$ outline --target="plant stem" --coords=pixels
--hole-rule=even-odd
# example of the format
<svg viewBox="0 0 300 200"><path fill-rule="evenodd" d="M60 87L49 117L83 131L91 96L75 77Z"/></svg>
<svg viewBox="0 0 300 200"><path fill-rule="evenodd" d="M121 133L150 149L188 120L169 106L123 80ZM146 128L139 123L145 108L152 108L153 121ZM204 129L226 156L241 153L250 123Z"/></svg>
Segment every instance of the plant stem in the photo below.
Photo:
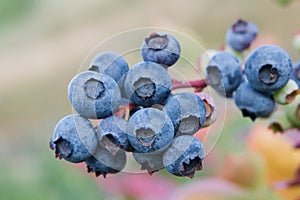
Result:
<svg viewBox="0 0 300 200"><path fill-rule="evenodd" d="M206 79L192 80L186 81L182 81L174 79L172 79L172 90L178 89L185 88L193 87L198 92L204 89L207 85L207 81Z"/></svg>

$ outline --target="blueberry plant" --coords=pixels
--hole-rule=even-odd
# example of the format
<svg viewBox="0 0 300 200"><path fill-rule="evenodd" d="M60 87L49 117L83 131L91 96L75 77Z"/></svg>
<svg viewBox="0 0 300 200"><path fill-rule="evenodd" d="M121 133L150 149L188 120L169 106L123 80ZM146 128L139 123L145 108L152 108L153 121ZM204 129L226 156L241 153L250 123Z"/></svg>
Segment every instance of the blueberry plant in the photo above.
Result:
<svg viewBox="0 0 300 200"><path fill-rule="evenodd" d="M232 98L244 117L248 117L254 121L258 118L270 118L279 111L283 111L279 118L273 118L269 128L276 132L284 132L289 129L294 128L300 129L300 97L299 93L300 73L300 63L293 65L289 54L280 47L272 45L265 45L257 47L245 58L245 53L257 36L258 30L255 24L240 19L229 28L225 36L226 48L210 52L210 58L207 62L203 61L201 66L206 68L206 78L197 80L180 81L170 77L168 69L176 64L181 55L181 49L180 42L170 34L160 33L152 33L143 40L141 47L141 56L144 60L129 68L125 59L117 53L109 51L103 52L95 57L87 70L76 75L70 82L68 88L68 95L70 103L77 114L72 114L65 117L58 122L54 130L53 136L50 141L50 146L58 158L74 163L85 162L88 172L94 172L97 176L118 173L125 167L127 156L130 153L143 170L147 170L150 175L164 168L173 175L185 177L193 177L196 171L201 171L205 153L202 142L193 135L202 128L209 126L217 120L217 110L212 96L201 91L206 87L210 87L224 98ZM176 89L188 87L194 88L194 92L175 92ZM298 177L289 184L300 184L299 171ZM92 120L97 122L97 126L92 125ZM295 38L296 43L300 46L300 41ZM296 148L300 147L297 143Z"/></svg>

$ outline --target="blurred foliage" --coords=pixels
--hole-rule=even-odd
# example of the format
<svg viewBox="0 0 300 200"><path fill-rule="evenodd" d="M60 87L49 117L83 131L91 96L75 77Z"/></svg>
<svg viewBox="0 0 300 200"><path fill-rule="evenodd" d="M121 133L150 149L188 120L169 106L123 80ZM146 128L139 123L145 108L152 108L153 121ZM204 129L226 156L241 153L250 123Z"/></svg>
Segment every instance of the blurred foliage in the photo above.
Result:
<svg viewBox="0 0 300 200"><path fill-rule="evenodd" d="M7 199L11 200L28 199L32 200L49 199L57 200L60 199L69 200L80 199L103 199L101 190L93 183L95 182L83 173L79 173L73 166L64 162L55 159L53 153L49 150L44 148L46 144L42 143L36 144L41 141L34 141L29 138L23 138L23 143L10 152L13 157L8 157L5 161L1 160L0 187L0 199ZM34 145L30 146L24 146L24 144L32 143Z"/></svg>
<svg viewBox="0 0 300 200"><path fill-rule="evenodd" d="M23 17L31 10L33 5L34 5L34 0L1 0L0 3L0 26L4 24L8 23L14 20L18 20L18 19Z"/></svg>

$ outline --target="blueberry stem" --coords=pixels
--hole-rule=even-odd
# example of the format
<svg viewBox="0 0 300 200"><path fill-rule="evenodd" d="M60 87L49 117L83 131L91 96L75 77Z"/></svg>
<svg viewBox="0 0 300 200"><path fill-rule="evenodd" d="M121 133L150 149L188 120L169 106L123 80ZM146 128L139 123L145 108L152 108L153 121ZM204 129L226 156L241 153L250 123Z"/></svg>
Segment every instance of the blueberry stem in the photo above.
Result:
<svg viewBox="0 0 300 200"><path fill-rule="evenodd" d="M195 92L198 92L204 89L207 85L207 81L206 79L192 80L186 81L182 81L174 79L172 79L172 90L184 88L188 88L191 87L195 88Z"/></svg>
<svg viewBox="0 0 300 200"><path fill-rule="evenodd" d="M117 112L113 114L115 115L113 116L116 116L124 118L126 120L130 119L129 118L129 114L130 110L131 110L136 107L136 104L132 103L131 103L124 105L120 106Z"/></svg>

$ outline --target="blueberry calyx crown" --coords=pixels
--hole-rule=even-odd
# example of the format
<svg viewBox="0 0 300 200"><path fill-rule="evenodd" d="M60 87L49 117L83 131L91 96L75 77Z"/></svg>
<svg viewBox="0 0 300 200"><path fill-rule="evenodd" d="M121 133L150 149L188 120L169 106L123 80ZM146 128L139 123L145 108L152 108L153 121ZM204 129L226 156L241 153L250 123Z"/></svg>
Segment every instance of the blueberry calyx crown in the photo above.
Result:
<svg viewBox="0 0 300 200"><path fill-rule="evenodd" d="M104 85L102 82L93 78L90 79L86 81L84 91L85 89L86 95L90 98L94 99L101 98L103 95L105 90Z"/></svg>
<svg viewBox="0 0 300 200"><path fill-rule="evenodd" d="M158 33L152 32L154 33L151 33L149 37L145 38L145 41L147 45L150 49L157 50L161 50L167 47L168 43L168 40L167 35L159 35Z"/></svg>
<svg viewBox="0 0 300 200"><path fill-rule="evenodd" d="M200 125L200 119L198 117L190 115L190 116L183 118L180 123L178 130L179 133L188 134L192 134L196 132L198 129L199 131Z"/></svg>
<svg viewBox="0 0 300 200"><path fill-rule="evenodd" d="M246 33L247 31L248 22L241 19L239 19L236 23L232 25L232 31L236 33Z"/></svg>
<svg viewBox="0 0 300 200"><path fill-rule="evenodd" d="M106 172L96 171L95 172L95 176L98 177L101 175L103 175L104 178L106 178L107 173ZM93 168L92 168L88 166L87 167L87 172L90 173L94 171Z"/></svg>
<svg viewBox="0 0 300 200"><path fill-rule="evenodd" d="M246 109L241 109L241 110L243 117L251 117L249 118L253 121L255 121L255 120L257 117L255 113L251 112Z"/></svg>
<svg viewBox="0 0 300 200"><path fill-rule="evenodd" d="M61 159L62 158L67 158L71 155L73 150L72 149L71 144L70 142L66 140L61 137L58 140L54 141L53 140L53 145L51 141L50 143L50 147L55 150L55 154L57 158Z"/></svg>
<svg viewBox="0 0 300 200"><path fill-rule="evenodd" d="M260 81L264 83L265 84L270 85L274 83L278 80L279 76L278 70L275 68L270 64L265 64L267 65L262 66L260 70L259 71L259 77Z"/></svg>
<svg viewBox="0 0 300 200"><path fill-rule="evenodd" d="M156 135L154 131L152 129L148 128L139 128L141 129L137 129L136 132L137 141L142 145L144 146L151 147L153 142L155 141Z"/></svg>
<svg viewBox="0 0 300 200"><path fill-rule="evenodd" d="M120 150L121 146L113 135L114 134L106 134L106 135L102 137L100 142L104 148L108 151L113 155L117 155L115 154Z"/></svg>
<svg viewBox="0 0 300 200"><path fill-rule="evenodd" d="M193 178L193 177L195 173L195 171L199 171L202 170L202 161L200 157L198 156L192 159L190 158L186 161L182 163L182 171L181 169L182 176L187 176L191 178Z"/></svg>
<svg viewBox="0 0 300 200"><path fill-rule="evenodd" d="M222 78L220 71L217 66L208 66L207 69L207 74L210 74L209 78L208 76L208 81L211 86L216 86L220 85Z"/></svg>
<svg viewBox="0 0 300 200"><path fill-rule="evenodd" d="M154 84L151 80L152 79L146 78L140 78L134 83L134 87L136 95L142 99L143 100L148 99L146 98L150 98L155 94L156 88L155 82Z"/></svg>

